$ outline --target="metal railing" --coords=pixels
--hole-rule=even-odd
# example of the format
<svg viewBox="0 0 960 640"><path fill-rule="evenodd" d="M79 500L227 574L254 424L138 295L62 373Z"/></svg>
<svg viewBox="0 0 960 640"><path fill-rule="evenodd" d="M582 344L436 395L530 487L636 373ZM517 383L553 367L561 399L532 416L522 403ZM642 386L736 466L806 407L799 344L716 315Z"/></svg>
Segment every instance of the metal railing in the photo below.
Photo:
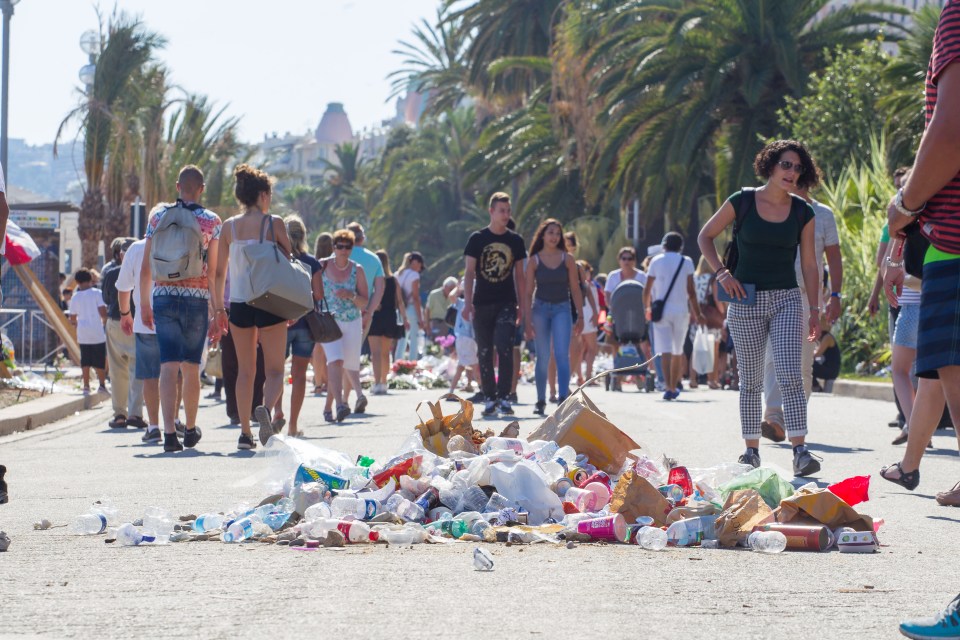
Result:
<svg viewBox="0 0 960 640"><path fill-rule="evenodd" d="M26 334L24 330L26 322L25 319L28 312L24 309L0 309L0 331L9 336L11 332L8 327L20 320L20 348L16 353L16 357L23 357L25 349L25 343ZM9 319L2 319L6 316L10 316ZM14 345L15 350L17 345Z"/></svg>
<svg viewBox="0 0 960 640"><path fill-rule="evenodd" d="M37 340L31 340L29 352L29 362L30 366L35 366L39 364L52 364L52 360L58 353L66 351L66 346L58 337L56 347L44 354L37 360L34 356L34 346ZM29 324L31 337L35 336L34 327L37 322L55 332L55 327L45 319L45 313L41 310L31 310Z"/></svg>

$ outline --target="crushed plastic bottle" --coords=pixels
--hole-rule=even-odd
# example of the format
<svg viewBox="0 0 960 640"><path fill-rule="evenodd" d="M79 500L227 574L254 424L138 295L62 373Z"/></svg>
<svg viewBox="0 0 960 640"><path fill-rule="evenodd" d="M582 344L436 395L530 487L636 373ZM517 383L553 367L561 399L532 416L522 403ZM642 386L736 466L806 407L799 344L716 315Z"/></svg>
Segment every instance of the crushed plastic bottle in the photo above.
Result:
<svg viewBox="0 0 960 640"><path fill-rule="evenodd" d="M246 517L236 520L228 526L227 530L223 532L221 538L224 543L234 543L251 538L254 534L254 518L250 517Z"/></svg>
<svg viewBox="0 0 960 640"><path fill-rule="evenodd" d="M383 511L382 505L377 500L367 499L363 499L359 497L348 497L338 496L331 501L330 508L333 518L340 519L347 517L363 520L370 520Z"/></svg>
<svg viewBox="0 0 960 640"><path fill-rule="evenodd" d="M468 511L479 512L483 510L489 500L485 492L477 486L470 486L461 496L459 503L457 506L457 511Z"/></svg>
<svg viewBox="0 0 960 640"><path fill-rule="evenodd" d="M470 531L469 524L460 518L454 519L450 518L440 520L427 525L427 529L436 534L450 534L454 539L458 539Z"/></svg>
<svg viewBox="0 0 960 640"><path fill-rule="evenodd" d="M704 539L712 539L716 537L715 528L716 515L710 515L680 520L670 525L666 532L668 543L672 546L690 546L698 544Z"/></svg>
<svg viewBox="0 0 960 640"><path fill-rule="evenodd" d="M480 571L492 571L494 568L494 563L492 558L489 553L480 547L476 547L473 554L473 562L475 570Z"/></svg>
<svg viewBox="0 0 960 640"><path fill-rule="evenodd" d="M123 523L117 530L116 539L122 546L135 546L146 543L155 543L156 539L154 536L142 533L132 523Z"/></svg>
<svg viewBox="0 0 960 640"><path fill-rule="evenodd" d="M667 532L659 528L650 526L643 526L640 530L637 536L637 542L643 549L657 551L663 550L667 546L668 540L668 536Z"/></svg>
<svg viewBox="0 0 960 640"><path fill-rule="evenodd" d="M787 544L787 540L785 535L778 531L755 531L749 535L747 542L749 548L756 552L773 554L783 552Z"/></svg>

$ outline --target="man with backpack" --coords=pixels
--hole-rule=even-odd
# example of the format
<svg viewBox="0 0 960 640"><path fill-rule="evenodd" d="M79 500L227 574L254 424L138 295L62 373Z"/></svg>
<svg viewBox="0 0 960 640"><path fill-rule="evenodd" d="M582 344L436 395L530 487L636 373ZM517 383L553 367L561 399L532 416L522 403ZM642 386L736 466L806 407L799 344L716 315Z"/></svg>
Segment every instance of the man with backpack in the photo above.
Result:
<svg viewBox="0 0 960 640"><path fill-rule="evenodd" d="M204 189L203 173L196 166L188 165L181 170L177 181L178 199L175 204L159 204L151 214L146 233L140 285L140 314L145 326L156 330L161 365L159 389L164 431L164 451L173 452L196 446L202 433L196 424L200 395L200 365L210 324L209 304L215 288L215 275L208 276L208 265L216 264L221 226L220 216L201 207L199 200ZM175 429L178 374L182 374L186 427L181 445Z"/></svg>

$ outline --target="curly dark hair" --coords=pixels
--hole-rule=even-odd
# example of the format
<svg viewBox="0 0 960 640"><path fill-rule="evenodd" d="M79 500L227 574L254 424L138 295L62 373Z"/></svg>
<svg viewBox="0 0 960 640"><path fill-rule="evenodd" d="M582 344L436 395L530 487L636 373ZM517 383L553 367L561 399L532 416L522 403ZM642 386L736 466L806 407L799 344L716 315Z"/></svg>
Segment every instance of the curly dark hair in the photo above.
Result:
<svg viewBox="0 0 960 640"><path fill-rule="evenodd" d="M821 172L815 161L802 143L795 140L776 140L766 145L756 156L754 162L754 169L757 176L765 180L771 176L776 165L784 152L793 151L800 157L800 162L803 170L797 179L797 186L802 189L811 189L819 186Z"/></svg>
<svg viewBox="0 0 960 640"><path fill-rule="evenodd" d="M551 218L547 218L539 225L535 232L531 241L529 255L532 256L540 252L544 247L544 236L548 228L553 225L557 226L560 232L560 239L557 247L562 251L567 251L565 234L563 230L562 223L555 219Z"/></svg>
<svg viewBox="0 0 960 640"><path fill-rule="evenodd" d="M240 204L250 207L255 206L261 193L272 193L272 180L268 174L248 164L244 163L236 167L234 173L235 183L235 195Z"/></svg>

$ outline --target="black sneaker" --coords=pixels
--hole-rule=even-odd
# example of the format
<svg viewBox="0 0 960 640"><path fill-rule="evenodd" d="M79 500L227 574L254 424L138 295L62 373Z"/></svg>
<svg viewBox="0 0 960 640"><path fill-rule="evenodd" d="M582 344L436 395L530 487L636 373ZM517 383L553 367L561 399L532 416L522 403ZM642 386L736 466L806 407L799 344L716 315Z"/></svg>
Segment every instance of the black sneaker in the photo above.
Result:
<svg viewBox="0 0 960 640"><path fill-rule="evenodd" d="M185 428L185 424L178 419L175 419L175 431L178 436L182 438L184 436Z"/></svg>
<svg viewBox="0 0 960 640"><path fill-rule="evenodd" d="M501 400L499 403L499 413L506 415L514 415L514 412L512 408L511 404L509 400Z"/></svg>
<svg viewBox="0 0 960 640"><path fill-rule="evenodd" d="M4 479L4 476L6 472L6 468L4 465L0 465L0 504L6 504L9 500L8 487Z"/></svg>
<svg viewBox="0 0 960 640"><path fill-rule="evenodd" d="M535 403L534 413L541 416L545 415L545 401L539 400Z"/></svg>
<svg viewBox="0 0 960 640"><path fill-rule="evenodd" d="M483 392L478 392L471 396L468 400L473 403L480 403L485 401L485 397Z"/></svg>
<svg viewBox="0 0 960 640"><path fill-rule="evenodd" d="M183 446L187 448L193 448L200 440L202 436L202 433L198 426L191 429L186 429L183 441Z"/></svg>
<svg viewBox="0 0 960 640"><path fill-rule="evenodd" d="M494 400L486 401L485 406L482 412L482 415L487 416L496 416L498 412L498 403Z"/></svg>
<svg viewBox="0 0 960 640"><path fill-rule="evenodd" d="M749 465L755 468L760 467L761 461L759 455L750 451L746 451L745 453L741 455L738 459L738 463L743 464Z"/></svg>
<svg viewBox="0 0 960 640"><path fill-rule="evenodd" d="M238 444L237 446L238 450L251 450L256 448L256 443L251 436L248 436L242 433L239 437Z"/></svg>
<svg viewBox="0 0 960 640"><path fill-rule="evenodd" d="M811 453L808 449L804 448L803 450L794 453L793 468L795 476L800 477L805 477L817 473L822 468L819 461L823 459Z"/></svg>
<svg viewBox="0 0 960 640"><path fill-rule="evenodd" d="M108 426L113 429L126 428L128 424L127 418L122 414L117 414L114 419L108 422Z"/></svg>
<svg viewBox="0 0 960 640"><path fill-rule="evenodd" d="M259 440L262 445L266 445L266 444L270 437L274 435L274 431L270 416L269 410L264 406L262 405L255 408L254 416L259 426Z"/></svg>
<svg viewBox="0 0 960 640"><path fill-rule="evenodd" d="M158 426L151 429L148 429L141 438L141 441L145 443L159 443L162 438L162 433Z"/></svg>
<svg viewBox="0 0 960 640"><path fill-rule="evenodd" d="M148 428L148 424L144 421L142 417L138 416L131 416L127 418L126 423L127 427L142 429Z"/></svg>
<svg viewBox="0 0 960 640"><path fill-rule="evenodd" d="M164 445L164 452L178 452L183 450L183 446L178 438L176 433L171 434L163 433Z"/></svg>
<svg viewBox="0 0 960 640"><path fill-rule="evenodd" d="M518 402L518 397L516 392L514 392L509 394L507 398L510 403L517 404Z"/></svg>
<svg viewBox="0 0 960 640"><path fill-rule="evenodd" d="M337 423L339 423L346 419L351 413L348 405L342 404L337 407L335 419Z"/></svg>

